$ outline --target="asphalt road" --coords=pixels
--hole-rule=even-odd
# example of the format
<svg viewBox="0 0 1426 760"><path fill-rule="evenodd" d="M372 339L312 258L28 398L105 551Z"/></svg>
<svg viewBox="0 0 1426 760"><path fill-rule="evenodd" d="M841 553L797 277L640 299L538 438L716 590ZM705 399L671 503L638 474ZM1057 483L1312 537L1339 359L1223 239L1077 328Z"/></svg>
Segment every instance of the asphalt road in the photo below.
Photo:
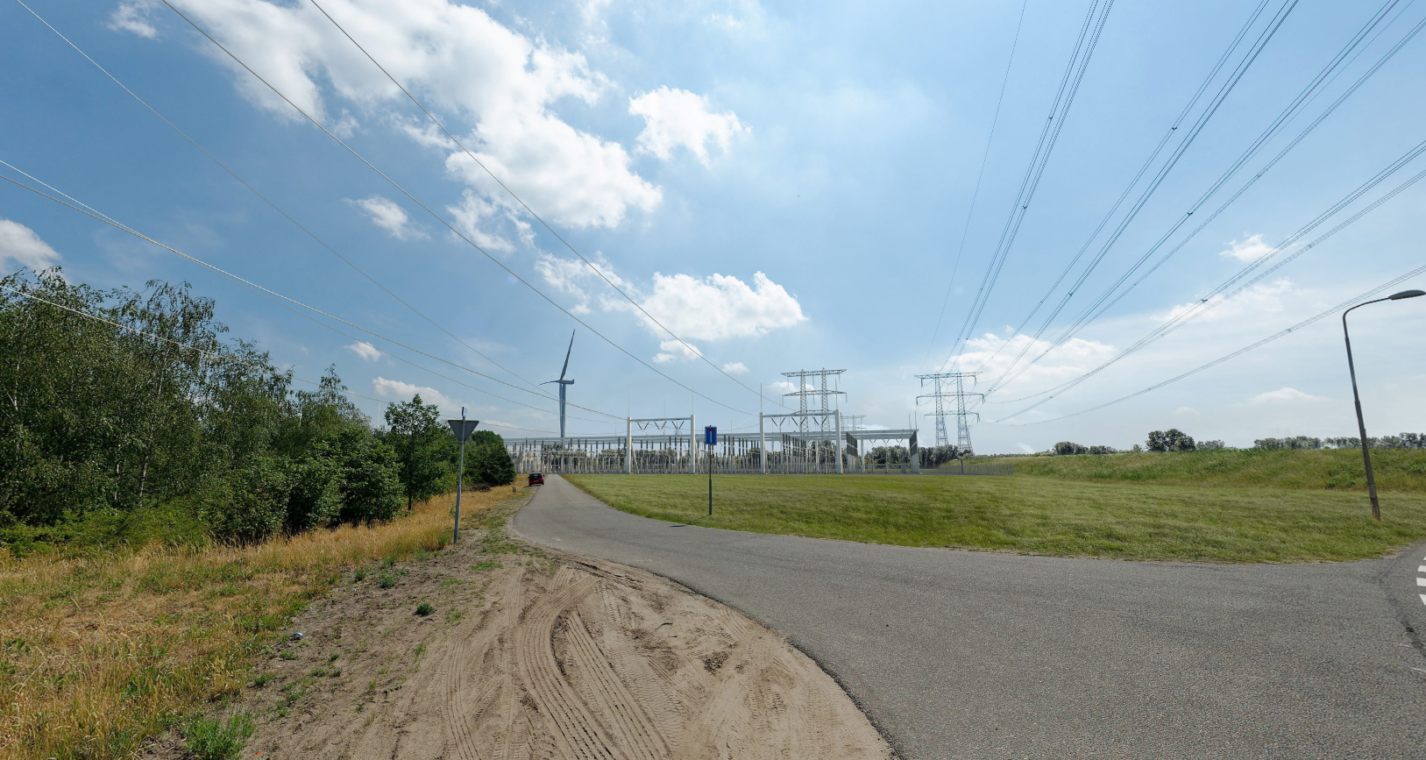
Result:
<svg viewBox="0 0 1426 760"><path fill-rule="evenodd" d="M1426 609L1417 587L1417 566L1426 566L1426 544L1392 560L1316 565L1207 565L1087 560L883 546L676 525L617 512L556 477L547 475L547 484L513 520L516 532L537 543L648 569L728 604L783 632L839 680L907 760L954 758L1332 758L1426 758L1426 660L1416 631L1426 631Z"/></svg>

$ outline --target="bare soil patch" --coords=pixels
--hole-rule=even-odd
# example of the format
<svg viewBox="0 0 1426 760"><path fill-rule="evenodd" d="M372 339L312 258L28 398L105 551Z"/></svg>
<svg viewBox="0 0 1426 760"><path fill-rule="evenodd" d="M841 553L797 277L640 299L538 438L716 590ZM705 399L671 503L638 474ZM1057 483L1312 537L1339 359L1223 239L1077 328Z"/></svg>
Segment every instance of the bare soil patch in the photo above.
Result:
<svg viewBox="0 0 1426 760"><path fill-rule="evenodd" d="M304 639L284 644L257 673L243 700L227 709L254 714L259 727L242 756L250 758L449 758L462 760L716 758L891 758L891 751L866 718L827 674L780 635L728 608L647 572L599 561L557 556L511 541L499 530L489 535L465 535L461 544L424 559L369 572L303 612L293 623ZM415 613L421 602L435 609L424 616Z"/></svg>

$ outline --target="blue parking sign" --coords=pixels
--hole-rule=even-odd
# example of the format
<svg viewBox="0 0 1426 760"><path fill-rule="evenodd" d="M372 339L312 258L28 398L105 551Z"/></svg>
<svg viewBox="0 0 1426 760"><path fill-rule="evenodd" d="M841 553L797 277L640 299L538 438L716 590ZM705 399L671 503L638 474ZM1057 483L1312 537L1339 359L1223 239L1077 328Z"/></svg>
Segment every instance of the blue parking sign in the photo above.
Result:
<svg viewBox="0 0 1426 760"><path fill-rule="evenodd" d="M716 426L707 426L705 429L705 444L708 446L714 446L717 442L717 430Z"/></svg>

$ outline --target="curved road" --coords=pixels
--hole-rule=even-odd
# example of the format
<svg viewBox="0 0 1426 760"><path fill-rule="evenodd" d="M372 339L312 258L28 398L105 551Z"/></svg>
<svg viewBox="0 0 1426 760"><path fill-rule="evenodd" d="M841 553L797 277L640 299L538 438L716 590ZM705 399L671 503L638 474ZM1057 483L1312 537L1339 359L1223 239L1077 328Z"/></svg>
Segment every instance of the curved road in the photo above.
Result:
<svg viewBox="0 0 1426 760"><path fill-rule="evenodd" d="M783 632L840 681L905 758L1226 758L1426 758L1426 660L1417 631L1426 630L1426 608L1417 593L1417 567L1426 564L1426 544L1394 560L1314 565L1205 565L1087 560L886 546L710 529L650 520L613 510L553 475L547 484L514 519L515 531L536 543L649 569L732 606Z"/></svg>

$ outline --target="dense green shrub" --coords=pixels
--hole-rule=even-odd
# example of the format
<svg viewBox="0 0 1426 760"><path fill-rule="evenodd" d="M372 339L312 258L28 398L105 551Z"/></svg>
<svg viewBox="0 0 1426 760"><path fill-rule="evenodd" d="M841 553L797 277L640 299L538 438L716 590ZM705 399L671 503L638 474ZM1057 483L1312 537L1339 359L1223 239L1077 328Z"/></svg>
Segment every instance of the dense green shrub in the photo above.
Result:
<svg viewBox="0 0 1426 760"><path fill-rule="evenodd" d="M480 431L467 442L467 471L472 481L493 486L507 485L513 482L516 476L513 461L505 447L502 437L489 431Z"/></svg>
<svg viewBox="0 0 1426 760"><path fill-rule="evenodd" d="M257 457L227 481L226 486L204 501L200 514L217 538L243 543L249 543L262 540L280 531L286 518L289 490L289 475L283 462L269 457Z"/></svg>
<svg viewBox="0 0 1426 760"><path fill-rule="evenodd" d="M342 504L342 468L335 458L323 456L311 456L298 461L291 466L285 525L287 532L298 532L312 528L329 526L337 522Z"/></svg>
<svg viewBox="0 0 1426 760"><path fill-rule="evenodd" d="M393 518L405 499L426 498L452 485L454 437L419 400L392 406L397 418L403 409L419 410L415 447L400 448L403 432L383 437L352 402L332 367L312 389L294 389L292 374L280 370L251 343L219 340L226 328L214 320L215 302L193 296L188 286L151 282L142 290L100 290L66 281L57 270L0 277L0 446L0 543L21 552L67 542L189 542L209 536L242 543L347 521L366 523ZM402 468L401 451L426 453L419 466ZM165 529L148 517L167 514Z"/></svg>

